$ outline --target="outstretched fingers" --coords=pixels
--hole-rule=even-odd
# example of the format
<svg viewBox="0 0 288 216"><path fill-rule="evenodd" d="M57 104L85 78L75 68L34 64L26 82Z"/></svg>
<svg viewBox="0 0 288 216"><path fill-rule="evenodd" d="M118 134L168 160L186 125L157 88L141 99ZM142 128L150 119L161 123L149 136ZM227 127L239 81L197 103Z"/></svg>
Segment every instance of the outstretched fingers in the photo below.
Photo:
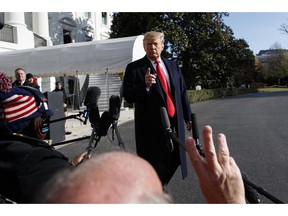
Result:
<svg viewBox="0 0 288 216"><path fill-rule="evenodd" d="M201 157L196 147L195 141L190 136L186 140L186 145L189 156L192 164L197 173L204 172L204 170L209 171L210 174L215 175L216 180L220 174L226 169L230 169L230 162L229 150L227 145L226 136L221 133L218 135L217 140L219 147L218 152L218 156L217 158L216 150L214 145L212 128L206 124L203 129L203 145L205 156L205 160Z"/></svg>
<svg viewBox="0 0 288 216"><path fill-rule="evenodd" d="M208 167L209 170L214 172L221 169L219 165L215 148L213 138L213 132L211 127L207 125L203 127L203 146L206 157L206 160Z"/></svg>
<svg viewBox="0 0 288 216"><path fill-rule="evenodd" d="M202 172L204 171L204 167L203 160L198 151L196 147L196 144L193 138L191 137L187 137L185 142L187 151L191 162L194 169L198 175Z"/></svg>
<svg viewBox="0 0 288 216"><path fill-rule="evenodd" d="M220 133L217 138L218 146L218 158L215 149L213 139L212 128L209 126L204 126L203 131L203 143L205 158L202 158L197 150L195 142L190 136L186 140L186 145L189 156L194 169L196 171L201 189L208 203L245 203L245 195L243 182L240 170L233 158L229 156L229 151L225 135Z"/></svg>
<svg viewBox="0 0 288 216"><path fill-rule="evenodd" d="M218 133L218 137L217 139L219 147L218 152L218 156L220 165L226 167L228 167L230 163L229 149L228 148L226 137L224 134L220 133L219 135Z"/></svg>

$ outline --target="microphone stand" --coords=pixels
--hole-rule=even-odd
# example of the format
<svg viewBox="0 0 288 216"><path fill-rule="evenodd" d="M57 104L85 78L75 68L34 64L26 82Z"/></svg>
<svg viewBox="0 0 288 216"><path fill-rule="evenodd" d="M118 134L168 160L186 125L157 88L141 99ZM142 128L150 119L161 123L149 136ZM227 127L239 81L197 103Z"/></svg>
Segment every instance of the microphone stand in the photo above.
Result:
<svg viewBox="0 0 288 216"><path fill-rule="evenodd" d="M68 119L73 119L71 118L76 119L80 121L82 122L84 121L80 118L78 117L81 117L83 113L84 112L79 112L79 114L72 115L65 117L53 120L50 120L49 123L54 123L60 121L62 121Z"/></svg>
<svg viewBox="0 0 288 216"><path fill-rule="evenodd" d="M113 121L112 124L111 129L112 127L112 140L114 140L114 133L115 131L118 141L118 145L122 150L126 151L124 144L124 142L123 142L118 129L118 121Z"/></svg>
<svg viewBox="0 0 288 216"><path fill-rule="evenodd" d="M72 115L66 117L53 120L50 120L49 123L54 123L60 121L62 121L68 119L76 119L82 122L84 121L81 118L81 116L85 114L86 111L82 112L78 112L80 113ZM89 136L84 136L84 137L68 140L52 144L50 145L52 146L56 146L66 144L72 142L80 141L85 139L89 139L91 137Z"/></svg>
<svg viewBox="0 0 288 216"><path fill-rule="evenodd" d="M90 136L83 136L85 137L75 138L77 139L72 139L56 143L50 145L52 146L56 146L66 144L71 142L75 142L87 139L90 139Z"/></svg>
<svg viewBox="0 0 288 216"><path fill-rule="evenodd" d="M172 132L171 128L166 128L165 131L166 136L168 139L172 139L174 141L180 145L178 146L180 146L186 151L187 151L185 146L179 138Z"/></svg>
<svg viewBox="0 0 288 216"><path fill-rule="evenodd" d="M245 178L243 178L244 185L245 184L246 184L250 186L255 189L258 193L264 196L272 201L277 204L284 204L284 202L280 200L264 190L264 189L252 183L252 182Z"/></svg>
<svg viewBox="0 0 288 216"><path fill-rule="evenodd" d="M97 130L95 124L91 124L92 128L93 128L91 134L88 145L86 149L87 155L86 153L86 158L88 158L90 156L93 149L96 148L96 147L99 142L101 138L102 137L97 134ZM94 140L95 142L93 146L93 144Z"/></svg>

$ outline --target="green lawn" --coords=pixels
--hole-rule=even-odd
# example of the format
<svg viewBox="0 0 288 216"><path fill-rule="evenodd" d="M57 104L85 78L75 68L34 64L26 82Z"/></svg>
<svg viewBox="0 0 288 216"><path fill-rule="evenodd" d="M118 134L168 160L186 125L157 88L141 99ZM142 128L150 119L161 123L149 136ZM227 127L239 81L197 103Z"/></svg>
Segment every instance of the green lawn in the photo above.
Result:
<svg viewBox="0 0 288 216"><path fill-rule="evenodd" d="M276 88L272 87L270 88L259 88L258 91L261 92L268 92L283 91L288 91L288 88L282 88L274 87Z"/></svg>

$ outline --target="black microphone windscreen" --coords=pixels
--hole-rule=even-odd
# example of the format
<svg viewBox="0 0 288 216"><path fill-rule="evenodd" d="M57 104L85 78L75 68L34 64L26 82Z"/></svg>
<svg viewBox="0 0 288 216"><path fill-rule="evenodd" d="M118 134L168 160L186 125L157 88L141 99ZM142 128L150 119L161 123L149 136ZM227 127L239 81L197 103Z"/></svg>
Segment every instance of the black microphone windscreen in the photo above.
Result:
<svg viewBox="0 0 288 216"><path fill-rule="evenodd" d="M89 115L89 119L90 123L95 125L95 127L99 127L96 125L99 124L100 117L98 105L98 102L101 92L100 88L96 87L93 86L88 88L84 102L84 105L87 106L87 110L89 110L88 115Z"/></svg>
<svg viewBox="0 0 288 216"><path fill-rule="evenodd" d="M104 111L101 116L98 131L98 135L101 136L106 136L109 128L111 124L110 115L108 111Z"/></svg>
<svg viewBox="0 0 288 216"><path fill-rule="evenodd" d="M197 120L195 112L194 114L193 112L191 116L192 126L192 135L195 140L198 139L199 139L199 133Z"/></svg>
<svg viewBox="0 0 288 216"><path fill-rule="evenodd" d="M109 112L111 120L112 121L117 121L119 119L120 113L121 101L120 96L116 95L111 95L110 99L109 100Z"/></svg>
<svg viewBox="0 0 288 216"><path fill-rule="evenodd" d="M100 120L100 115L98 106L92 108L90 108L89 115L89 119L90 123L95 125L97 127L96 125L98 125Z"/></svg>
<svg viewBox="0 0 288 216"><path fill-rule="evenodd" d="M89 87L87 90L86 96L84 101L84 105L87 106L96 106L98 105L98 101L101 93L101 91L99 87L92 86L94 87Z"/></svg>
<svg viewBox="0 0 288 216"><path fill-rule="evenodd" d="M165 107L161 107L160 109L160 113L162 121L162 126L163 124L164 129L170 128L171 127L167 111Z"/></svg>

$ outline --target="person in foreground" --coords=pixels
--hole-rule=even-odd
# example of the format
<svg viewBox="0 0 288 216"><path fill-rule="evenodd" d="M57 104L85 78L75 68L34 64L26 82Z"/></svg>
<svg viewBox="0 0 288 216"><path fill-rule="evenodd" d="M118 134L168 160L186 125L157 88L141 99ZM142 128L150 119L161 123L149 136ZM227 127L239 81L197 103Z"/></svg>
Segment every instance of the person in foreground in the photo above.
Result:
<svg viewBox="0 0 288 216"><path fill-rule="evenodd" d="M189 156L190 160L195 171L198 177L199 182L202 192L206 199L207 203L240 203L245 204L245 193L244 186L240 170L233 158L229 156L229 151L226 139L226 137L223 133L218 134L217 141L219 146L218 155L218 159L215 149L213 139L212 128L209 126L205 126L203 129L203 143L204 151L206 158L202 158L197 150L196 145L192 137L188 137L186 140L186 146Z"/></svg>
<svg viewBox="0 0 288 216"><path fill-rule="evenodd" d="M39 203L79 203L83 204L96 203L106 204L133 203L170 203L170 197L166 194L163 193L162 186L157 174L151 165L143 159L133 154L120 151L109 152L103 153L81 164L71 171L70 169L60 173L50 180L50 181L44 188L38 199Z"/></svg>
<svg viewBox="0 0 288 216"><path fill-rule="evenodd" d="M104 204L113 203L173 203L172 197L164 192L161 182L157 174L151 165L145 160L138 156L127 152L115 151L101 154L78 166L74 170L69 170L64 174L56 175L45 187L40 195L39 202L42 203L100 203ZM201 189L208 203L241 203L245 204L245 195L242 177L239 169L234 160L229 156L229 152L225 137L222 133L218 135L219 155L217 160L214 144L212 137L212 128L206 125L203 130L203 135L204 151L206 155L206 159L201 158L196 148L194 140L190 137L186 138L186 145L190 160L198 176Z"/></svg>

